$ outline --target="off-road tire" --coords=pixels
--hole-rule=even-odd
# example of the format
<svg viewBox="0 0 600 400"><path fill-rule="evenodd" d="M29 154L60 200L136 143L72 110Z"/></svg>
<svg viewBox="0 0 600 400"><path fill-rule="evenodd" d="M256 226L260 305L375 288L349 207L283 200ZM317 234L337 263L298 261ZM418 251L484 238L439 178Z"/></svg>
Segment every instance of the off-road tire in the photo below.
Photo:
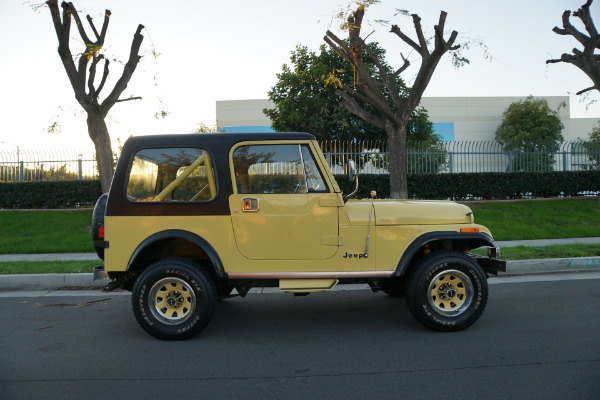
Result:
<svg viewBox="0 0 600 400"><path fill-rule="evenodd" d="M209 273L196 264L185 259L177 258L170 258L157 261L151 265L138 277L133 288L132 297L132 307L136 319L142 328L152 335L160 339L171 340L179 340L191 338L203 330L208 324L212 318L217 300L217 293L215 284Z"/></svg>
<svg viewBox="0 0 600 400"><path fill-rule="evenodd" d="M438 251L431 254L419 261L417 265L413 268L407 280L405 297L408 308L412 315L425 326L438 331L456 331L464 329L473 324L482 314L486 306L488 295L488 287L485 273L478 264L467 256L457 251Z"/></svg>
<svg viewBox="0 0 600 400"><path fill-rule="evenodd" d="M99 197L95 205L92 216L92 241L103 239L99 237L99 228L104 225L104 217L107 203L108 193L105 193ZM104 247L94 246L95 251L100 259L104 260Z"/></svg>

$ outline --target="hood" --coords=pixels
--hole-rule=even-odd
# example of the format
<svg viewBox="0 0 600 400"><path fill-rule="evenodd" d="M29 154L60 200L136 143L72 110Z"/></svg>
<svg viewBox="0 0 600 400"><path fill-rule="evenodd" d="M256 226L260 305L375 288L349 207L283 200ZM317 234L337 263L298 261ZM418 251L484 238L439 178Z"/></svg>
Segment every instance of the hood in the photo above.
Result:
<svg viewBox="0 0 600 400"><path fill-rule="evenodd" d="M457 224L466 224L471 222L471 208L454 202L446 201L427 201L405 200L373 200L375 211L373 222L377 225L434 225ZM345 204L351 224L356 224L360 225L368 223L371 210L371 202L368 200L351 200Z"/></svg>

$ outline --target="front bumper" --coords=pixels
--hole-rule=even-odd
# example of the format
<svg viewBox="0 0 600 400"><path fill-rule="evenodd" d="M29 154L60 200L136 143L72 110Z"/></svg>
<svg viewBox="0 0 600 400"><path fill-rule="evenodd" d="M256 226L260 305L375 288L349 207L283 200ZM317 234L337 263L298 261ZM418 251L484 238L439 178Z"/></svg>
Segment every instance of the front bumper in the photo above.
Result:
<svg viewBox="0 0 600 400"><path fill-rule="evenodd" d="M468 256L478 263L478 264L486 273L497 276L499 272L506 272L506 261L502 260L493 257L488 257L469 253ZM487 254L494 255L499 255L499 248L490 248Z"/></svg>

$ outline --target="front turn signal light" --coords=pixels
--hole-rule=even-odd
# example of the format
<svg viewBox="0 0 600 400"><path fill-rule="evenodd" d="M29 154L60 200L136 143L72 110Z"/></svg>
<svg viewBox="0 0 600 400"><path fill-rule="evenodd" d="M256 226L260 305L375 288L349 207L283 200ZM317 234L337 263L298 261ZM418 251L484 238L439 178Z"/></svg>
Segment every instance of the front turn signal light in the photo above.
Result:
<svg viewBox="0 0 600 400"><path fill-rule="evenodd" d="M461 228L460 231L462 233L477 233L479 232L479 228Z"/></svg>

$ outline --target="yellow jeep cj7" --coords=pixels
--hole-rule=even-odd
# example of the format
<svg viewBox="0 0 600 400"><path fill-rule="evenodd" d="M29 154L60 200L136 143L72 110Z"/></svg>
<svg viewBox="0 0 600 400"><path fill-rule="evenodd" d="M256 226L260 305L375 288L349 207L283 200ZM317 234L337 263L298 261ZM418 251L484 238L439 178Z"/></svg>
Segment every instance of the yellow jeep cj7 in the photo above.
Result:
<svg viewBox="0 0 600 400"><path fill-rule="evenodd" d="M461 330L473 324L483 312L488 298L487 276L505 270L505 262L497 259L499 253L488 229L474 223L473 213L468 207L447 201L349 200L343 196L314 137L305 133L246 133L242 134L194 134L133 137L127 140L118 163L110 191L98 199L93 216L93 238L97 253L104 261L104 266L95 268L94 279L111 278L108 289L121 288L132 291L133 312L140 325L150 334L161 339L186 339L202 331L212 318L218 300L236 295L244 297L252 287L278 287L280 291L300 295L329 290L340 284L367 283L374 292L382 291L393 297L404 297L410 311L417 320L429 328L444 331ZM488 257L471 255L469 250L488 246ZM353 163L348 161L348 178L354 179Z"/></svg>

